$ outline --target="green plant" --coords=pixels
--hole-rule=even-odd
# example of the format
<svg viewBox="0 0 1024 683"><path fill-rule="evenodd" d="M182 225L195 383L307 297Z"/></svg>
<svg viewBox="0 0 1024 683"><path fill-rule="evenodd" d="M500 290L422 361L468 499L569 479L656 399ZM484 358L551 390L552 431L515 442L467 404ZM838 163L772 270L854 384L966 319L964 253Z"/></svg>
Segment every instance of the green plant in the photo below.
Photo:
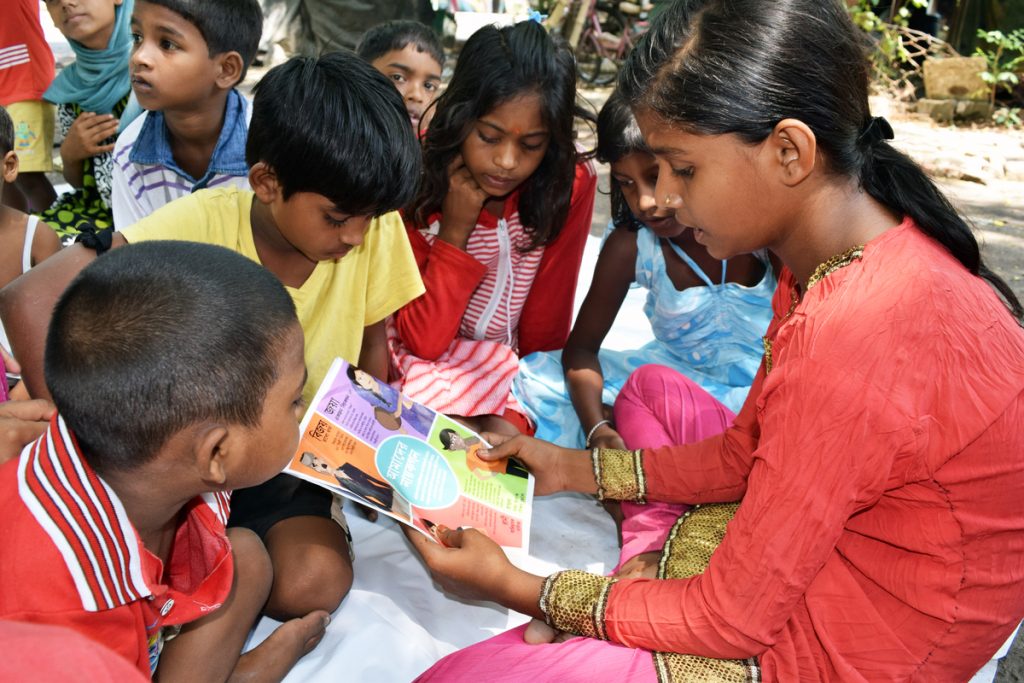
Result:
<svg viewBox="0 0 1024 683"><path fill-rule="evenodd" d="M979 74L983 81L989 85L989 104L994 105L1000 88L1012 93L1021 80L1017 72L1024 68L1024 29L1018 29L1007 34L997 30L987 31L979 29L977 36L985 47L976 47L975 54L984 58L987 65L987 69Z"/></svg>
<svg viewBox="0 0 1024 683"><path fill-rule="evenodd" d="M993 116L993 122L998 126L1016 129L1024 128L1024 117L1022 117L1022 109L1018 107L1003 107L994 111Z"/></svg>
<svg viewBox="0 0 1024 683"><path fill-rule="evenodd" d="M846 4L853 22L866 33L873 45L871 57L876 76L889 81L898 80L912 56L908 50L900 29L905 28L914 9L927 7L929 0L909 0L905 3L893 2L891 7L880 15L877 11L880 0L859 0Z"/></svg>
<svg viewBox="0 0 1024 683"><path fill-rule="evenodd" d="M929 0L908 0L904 2L894 1L880 16L876 11L881 0L857 0L852 3L847 3L847 8L853 19L863 30L874 33L883 30L886 24L904 27L908 25L910 17L915 9L925 9L929 4Z"/></svg>

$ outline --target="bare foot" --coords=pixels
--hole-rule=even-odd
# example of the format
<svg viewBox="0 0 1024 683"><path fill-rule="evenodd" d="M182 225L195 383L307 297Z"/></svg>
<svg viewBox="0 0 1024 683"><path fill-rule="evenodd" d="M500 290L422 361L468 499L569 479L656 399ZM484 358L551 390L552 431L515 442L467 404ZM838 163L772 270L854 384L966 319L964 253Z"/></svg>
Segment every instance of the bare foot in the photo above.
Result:
<svg viewBox="0 0 1024 683"><path fill-rule="evenodd" d="M300 658L315 648L322 638L331 619L327 612L319 610L302 617L289 620L280 626L258 646L241 656L229 680L234 683L276 683L282 680Z"/></svg>
<svg viewBox="0 0 1024 683"><path fill-rule="evenodd" d="M615 576L619 578L657 578L657 572L660 560L661 552L649 552L637 555L630 559L621 566Z"/></svg>
<svg viewBox="0 0 1024 683"><path fill-rule="evenodd" d="M528 625L524 633L524 641L529 644L544 644L553 642L558 635L558 631L539 619L532 619Z"/></svg>
<svg viewBox="0 0 1024 683"><path fill-rule="evenodd" d="M561 643L576 637L574 634L556 630L543 621L536 619L532 619L524 633L524 641L530 645L553 643Z"/></svg>

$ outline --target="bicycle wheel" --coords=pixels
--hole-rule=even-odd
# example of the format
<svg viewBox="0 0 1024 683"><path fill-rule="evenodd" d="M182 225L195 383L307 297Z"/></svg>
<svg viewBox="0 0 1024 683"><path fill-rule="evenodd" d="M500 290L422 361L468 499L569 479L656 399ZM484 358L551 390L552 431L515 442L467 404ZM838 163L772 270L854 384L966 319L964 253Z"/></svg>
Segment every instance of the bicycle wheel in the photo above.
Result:
<svg viewBox="0 0 1024 683"><path fill-rule="evenodd" d="M619 66L617 62L604 54L604 50L599 47L596 43L597 38L592 31L586 30L582 36L576 52L577 66L580 77L586 82L598 86L608 85L616 79Z"/></svg>

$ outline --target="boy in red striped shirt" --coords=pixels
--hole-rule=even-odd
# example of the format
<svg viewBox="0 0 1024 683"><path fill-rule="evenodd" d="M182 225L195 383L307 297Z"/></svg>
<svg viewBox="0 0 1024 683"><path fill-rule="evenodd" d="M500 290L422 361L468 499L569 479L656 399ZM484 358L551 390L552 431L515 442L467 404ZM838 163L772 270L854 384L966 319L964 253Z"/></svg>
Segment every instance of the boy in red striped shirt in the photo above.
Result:
<svg viewBox="0 0 1024 683"><path fill-rule="evenodd" d="M230 490L259 484L280 472L296 449L305 371L302 334L289 294L267 270L228 249L185 242L153 242L119 249L91 264L75 279L56 306L46 344L45 376L58 411L45 434L0 469L0 618L69 627L122 655L148 677L159 669L161 680L217 681L239 673L260 681L279 680L322 636L329 616L321 610L284 624L260 646L241 656L243 644L269 593L273 576L268 555L256 535L242 528L225 532Z"/></svg>

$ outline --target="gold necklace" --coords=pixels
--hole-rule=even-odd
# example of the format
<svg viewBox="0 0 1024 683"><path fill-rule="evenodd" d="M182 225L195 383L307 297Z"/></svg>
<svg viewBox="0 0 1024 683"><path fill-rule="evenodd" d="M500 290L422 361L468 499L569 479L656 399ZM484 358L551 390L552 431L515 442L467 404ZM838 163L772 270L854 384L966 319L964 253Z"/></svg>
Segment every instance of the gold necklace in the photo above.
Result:
<svg viewBox="0 0 1024 683"><path fill-rule="evenodd" d="M865 245L857 245L845 251L828 259L815 268L808 280L806 288L808 290L832 273L862 258ZM766 374L772 370L773 364L773 342L767 334L762 338L764 349L764 355ZM780 321L780 325L790 318L801 298L796 288L791 291L791 304L787 312Z"/></svg>

